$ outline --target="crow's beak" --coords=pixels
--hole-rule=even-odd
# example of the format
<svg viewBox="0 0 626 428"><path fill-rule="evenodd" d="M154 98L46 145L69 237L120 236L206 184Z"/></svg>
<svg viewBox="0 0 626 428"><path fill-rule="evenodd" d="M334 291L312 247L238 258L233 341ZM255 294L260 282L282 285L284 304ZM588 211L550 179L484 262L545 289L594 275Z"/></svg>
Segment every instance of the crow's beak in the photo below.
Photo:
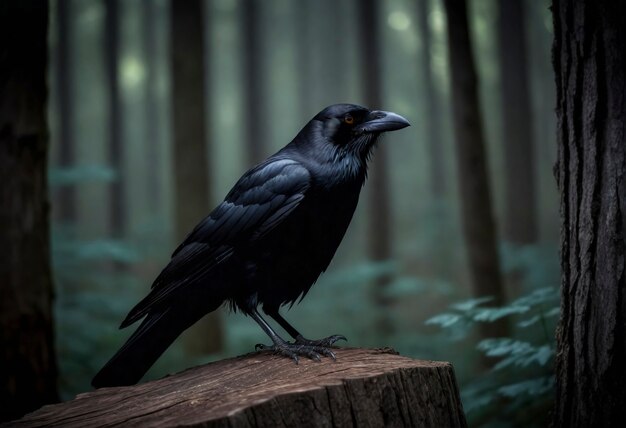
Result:
<svg viewBox="0 0 626 428"><path fill-rule="evenodd" d="M404 118L396 113L384 111L373 111L368 114L367 121L357 127L357 131L361 132L376 133L398 130L410 126L410 123Z"/></svg>

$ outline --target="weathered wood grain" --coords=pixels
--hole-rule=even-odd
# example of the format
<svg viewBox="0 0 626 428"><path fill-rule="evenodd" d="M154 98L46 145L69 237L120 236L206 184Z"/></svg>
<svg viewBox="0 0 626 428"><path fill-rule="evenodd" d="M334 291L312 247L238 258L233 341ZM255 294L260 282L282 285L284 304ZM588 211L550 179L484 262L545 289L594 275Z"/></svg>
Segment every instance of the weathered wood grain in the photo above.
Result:
<svg viewBox="0 0 626 428"><path fill-rule="evenodd" d="M54 426L73 427L104 426L140 426L144 427L192 426L215 427L280 427L303 426L319 427L438 426L466 426L452 366L448 363L416 360L401 356L389 349L337 349L337 362L326 358L319 362L303 359L298 366L288 359L265 353L254 353L201 366L158 380L128 387L105 388L79 395L72 401L44 407L9 425L18 427Z"/></svg>

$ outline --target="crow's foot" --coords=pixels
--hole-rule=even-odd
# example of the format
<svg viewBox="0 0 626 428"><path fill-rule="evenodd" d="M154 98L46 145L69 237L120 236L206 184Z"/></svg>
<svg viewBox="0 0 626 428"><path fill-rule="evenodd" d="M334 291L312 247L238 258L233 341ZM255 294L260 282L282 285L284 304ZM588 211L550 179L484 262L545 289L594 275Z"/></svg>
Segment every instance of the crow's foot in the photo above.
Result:
<svg viewBox="0 0 626 428"><path fill-rule="evenodd" d="M316 340L311 340L307 339L300 335L296 337L295 344L300 345L314 346L323 347L329 347L333 346L336 341L342 340L347 341L346 337L342 335L333 335L322 339Z"/></svg>
<svg viewBox="0 0 626 428"><path fill-rule="evenodd" d="M321 359L320 354L336 360L335 354L324 346L295 343L289 343L285 342L283 343L275 344L270 346L261 344L257 344L255 347L256 350L265 351L271 351L277 354L293 359L297 365L299 361L299 356L303 356L319 362Z"/></svg>

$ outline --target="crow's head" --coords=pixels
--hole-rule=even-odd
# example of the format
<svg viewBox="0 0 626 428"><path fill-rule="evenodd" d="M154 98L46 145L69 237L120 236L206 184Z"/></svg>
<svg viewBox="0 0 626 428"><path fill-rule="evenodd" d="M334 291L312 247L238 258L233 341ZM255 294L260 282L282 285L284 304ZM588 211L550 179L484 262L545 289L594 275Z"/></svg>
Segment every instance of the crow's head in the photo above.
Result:
<svg viewBox="0 0 626 428"><path fill-rule="evenodd" d="M390 112L375 110L370 110L364 107L352 104L336 104L326 108L315 116L308 126L303 129L297 140L304 140L309 153L313 151L329 160L357 161L359 165L353 165L357 168L365 165L377 140L381 133L402 129L410 125L408 121L400 115Z"/></svg>
<svg viewBox="0 0 626 428"><path fill-rule="evenodd" d="M326 108L316 115L314 119L323 123L323 130L324 136L335 144L342 145L347 145L352 143L364 136L375 137L384 132L402 129L410 125L406 119L394 113L390 112L375 110L370 110L364 107L352 104L336 104Z"/></svg>

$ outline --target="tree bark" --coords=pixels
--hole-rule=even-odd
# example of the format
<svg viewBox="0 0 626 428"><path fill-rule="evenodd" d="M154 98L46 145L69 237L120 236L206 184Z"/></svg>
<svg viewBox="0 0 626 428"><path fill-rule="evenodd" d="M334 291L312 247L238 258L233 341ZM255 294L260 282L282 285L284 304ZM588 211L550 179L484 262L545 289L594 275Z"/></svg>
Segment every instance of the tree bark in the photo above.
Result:
<svg viewBox="0 0 626 428"><path fill-rule="evenodd" d="M407 427L462 427L466 425L452 367L449 363L414 360L396 355L393 350L337 349L337 362L326 360L319 362L304 359L297 365L287 359L266 353L257 353L213 363L155 381L124 388L105 388L81 395L72 401L45 407L13 424L17 427L29 427L62 425L66 427L83 427L96 421L102 425L127 425L168 427L172 426L205 427Z"/></svg>
<svg viewBox="0 0 626 428"><path fill-rule="evenodd" d="M557 92L557 126L558 158L555 170L561 198L561 317L557 333L555 426L626 426L624 407L626 400L626 304L625 262L626 186L624 179L626 172L626 30L624 24L626 9L625 2L555 0L553 4L554 26L553 64L555 69Z"/></svg>
<svg viewBox="0 0 626 428"><path fill-rule="evenodd" d="M53 294L50 263L49 240L49 209L47 190L48 131L46 117L47 89L46 85L48 13L48 2L23 0L18 2L0 2L0 36L4 42L0 46L0 160L0 245L3 251L0 260L0 404L0 421L18 417L46 403L57 401L57 368L54 347L52 306Z"/></svg>
<svg viewBox="0 0 626 428"><path fill-rule="evenodd" d="M173 117L174 171L176 239L182 241L195 225L209 213L211 197L207 164L208 152L205 123L206 109L204 100L205 90L205 79L203 31L204 23L203 4L202 0L192 0L180 1L170 0L172 85ZM221 320L218 312L212 312L185 332L183 342L187 351L193 354L200 354L220 351L223 345Z"/></svg>
<svg viewBox="0 0 626 428"><path fill-rule="evenodd" d="M442 200L446 190L446 179L443 152L443 141L441 133L442 126L441 119L442 115L440 99L435 86L435 80L431 62L431 30L428 22L429 0L419 0L415 2L417 9L418 28L422 46L422 53L420 62L422 79L425 96L426 107L423 122L425 129L425 137L428 148L430 172L430 188L434 202Z"/></svg>
<svg viewBox="0 0 626 428"><path fill-rule="evenodd" d="M526 41L526 24L523 0L498 1L499 8L498 31L501 86L501 109L503 116L503 128L502 143L504 147L505 185L505 203L504 236L505 240L514 244L527 244L535 242L537 238L534 147L533 130L533 120L531 109Z"/></svg>
<svg viewBox="0 0 626 428"><path fill-rule="evenodd" d="M496 229L493 216L482 120L477 88L478 84L469 34L466 4L464 0L445 0L450 67L451 71L451 86L458 170L462 223L467 250L471 283L475 297L493 296L492 305L501 305L506 302L497 249ZM506 322L480 323L482 337L501 337L509 335Z"/></svg>
<svg viewBox="0 0 626 428"><path fill-rule="evenodd" d="M388 154L385 145L381 144L377 149L370 167L369 178L368 210L369 228L368 252L371 260L375 262L382 262L390 260L392 256L391 239L391 208L389 192ZM380 33L379 22L379 2L375 0L365 0L359 3L359 29L361 69L364 73L362 78L363 90L363 95L368 108L377 109L382 108L381 79L381 54L379 46ZM386 295L386 289L391 281L390 275L383 275L376 280L376 290L375 299L383 314L377 323L377 327L380 335L389 335L392 331L392 322L388 314L391 301Z"/></svg>

